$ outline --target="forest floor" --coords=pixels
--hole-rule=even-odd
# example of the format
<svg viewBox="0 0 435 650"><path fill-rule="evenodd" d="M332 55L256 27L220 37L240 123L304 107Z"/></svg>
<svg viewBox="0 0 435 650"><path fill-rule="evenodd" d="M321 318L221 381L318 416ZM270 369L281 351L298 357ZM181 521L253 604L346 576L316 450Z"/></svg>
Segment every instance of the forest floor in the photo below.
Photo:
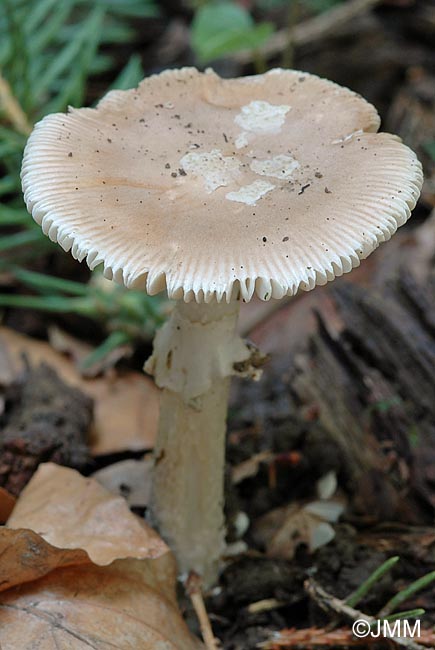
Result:
<svg viewBox="0 0 435 650"><path fill-rule="evenodd" d="M294 48L293 67L329 78L362 94L380 110L385 131L398 133L423 161L426 179L422 195L411 221L355 271L330 285L286 301L243 305L240 332L269 355L260 381L235 380L232 388L227 451L226 508L229 550L219 584L205 599L214 633L225 650L329 648L353 647L357 640L349 634L352 619L343 602L387 559L398 555L400 559L354 608L374 617L394 595L435 568L435 167L426 145L435 141L435 7L427 1L392 0ZM34 311L6 310L0 335L1 445L0 485L16 498L41 462L53 461L99 477L103 484L125 495L134 512L142 515L146 510L147 486L141 485L157 428L157 392L151 381L139 373L148 349L141 349L90 379L81 378L75 364L88 351L87 320L46 317ZM172 20L156 27L144 52L152 72L167 66L190 64L181 9L174 4ZM429 631L435 624L435 591L432 583L401 602L400 611L423 608L422 628ZM252 72L252 65L234 59L217 65L217 71L228 76ZM199 632L190 602L183 596L182 607L190 627ZM414 640L421 647L435 647L435 635ZM358 647L395 647L395 641L379 641Z"/></svg>

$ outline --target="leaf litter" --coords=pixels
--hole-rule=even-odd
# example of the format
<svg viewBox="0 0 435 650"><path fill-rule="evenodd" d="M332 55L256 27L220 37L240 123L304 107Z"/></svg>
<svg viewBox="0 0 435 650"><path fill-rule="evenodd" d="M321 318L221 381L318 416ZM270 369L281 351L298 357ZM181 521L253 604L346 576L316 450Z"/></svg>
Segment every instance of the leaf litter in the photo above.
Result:
<svg viewBox="0 0 435 650"><path fill-rule="evenodd" d="M2 650L77 650L84 649L107 650L115 648L125 650L198 650L202 646L189 632L179 612L175 596L176 568L174 559L167 546L149 526L130 512L125 500L109 493L93 479L85 478L73 470L48 463L41 466L22 493L6 526L0 529L0 643Z"/></svg>
<svg viewBox="0 0 435 650"><path fill-rule="evenodd" d="M22 373L25 368L24 357L31 366L43 362L54 368L63 381L80 389L94 400L94 423L91 450L94 455L110 454L128 450L152 449L154 443L158 419L158 390L150 379L140 373L131 371L124 374L118 374L113 371L106 376L89 379L83 378L71 360L55 350L47 343L17 333L5 327L0 327L0 350L1 372L0 376L11 381Z"/></svg>

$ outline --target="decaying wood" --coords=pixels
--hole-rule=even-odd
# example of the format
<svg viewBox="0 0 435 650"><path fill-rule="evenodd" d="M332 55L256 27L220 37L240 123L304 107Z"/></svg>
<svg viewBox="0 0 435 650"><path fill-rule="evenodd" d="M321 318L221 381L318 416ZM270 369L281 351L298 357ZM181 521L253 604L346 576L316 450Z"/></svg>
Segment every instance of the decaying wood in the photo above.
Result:
<svg viewBox="0 0 435 650"><path fill-rule="evenodd" d="M0 422L0 485L8 490L14 495L18 495L41 463L50 461L76 468L83 468L90 458L86 444L87 436L92 418L92 400L77 389L63 383L55 371L44 363L28 372L23 382L13 385L5 393L5 411Z"/></svg>
<svg viewBox="0 0 435 650"><path fill-rule="evenodd" d="M386 120L385 130L398 134L408 146L417 152L425 170L425 181L422 194L423 202L435 207L435 161L426 148L427 144L435 141L435 77L419 66L415 66L408 71L406 81L397 93L389 109ZM435 28L435 6L431 9Z"/></svg>
<svg viewBox="0 0 435 650"><path fill-rule="evenodd" d="M320 421L340 448L347 468L349 485L354 492L356 509L376 520L395 519L410 522L421 522L435 506L428 484L435 468L435 455L432 449L435 436L435 274L430 274L422 284L418 284L406 268L402 268L379 290L368 289L342 282L331 292L340 318L339 325L318 313L318 330L311 338L308 351L296 360L292 383L292 388L296 402L317 409Z"/></svg>

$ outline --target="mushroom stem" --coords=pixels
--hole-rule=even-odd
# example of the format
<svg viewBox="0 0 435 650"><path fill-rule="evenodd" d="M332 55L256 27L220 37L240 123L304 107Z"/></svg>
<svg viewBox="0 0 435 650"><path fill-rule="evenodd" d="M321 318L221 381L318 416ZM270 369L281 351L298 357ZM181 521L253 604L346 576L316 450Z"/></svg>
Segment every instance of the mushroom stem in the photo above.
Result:
<svg viewBox="0 0 435 650"><path fill-rule="evenodd" d="M194 570L202 576L205 585L211 585L217 578L220 558L225 546L225 528L223 511L226 419L230 376L234 373L233 364L249 358L249 350L235 332L240 302L233 299L229 304L213 302L209 304L186 303L178 301L169 320L156 335L153 354L144 368L155 375L156 382L162 389L158 437L156 445L151 502L151 516L175 554L182 573Z"/></svg>

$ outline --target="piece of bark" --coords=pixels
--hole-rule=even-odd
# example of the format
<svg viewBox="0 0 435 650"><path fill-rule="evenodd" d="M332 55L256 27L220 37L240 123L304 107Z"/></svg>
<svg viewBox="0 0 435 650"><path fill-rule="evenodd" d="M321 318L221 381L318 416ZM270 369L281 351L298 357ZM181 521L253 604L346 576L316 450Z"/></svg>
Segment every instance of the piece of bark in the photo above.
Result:
<svg viewBox="0 0 435 650"><path fill-rule="evenodd" d="M416 65L407 70L407 79L397 92L388 111L385 130L398 134L417 154L423 165L425 176L425 180L422 191L421 203L431 207L435 207L435 161L426 145L435 142L435 76L426 71L432 69L430 64L426 66ZM432 41L435 33L435 6L428 10L432 12ZM423 19L424 14L423 9L420 14Z"/></svg>
<svg viewBox="0 0 435 650"><path fill-rule="evenodd" d="M6 408L0 424L0 485L8 490L14 495L18 495L30 479L40 463L49 461L79 469L84 468L90 459L87 444L87 436L92 420L92 400L78 389L65 384L51 367L42 364L37 367L29 370L22 383L16 383L7 390L5 397Z"/></svg>
<svg viewBox="0 0 435 650"><path fill-rule="evenodd" d="M317 331L311 338L308 351L297 359L292 384L296 403L316 407L320 421L340 448L345 462L348 486L354 494L354 508L375 520L392 519L416 523L426 522L432 515L435 502L432 485L435 475L435 453L430 453L435 437L435 394L433 380L435 365L435 283L429 276L423 284L417 284L407 269L401 269L378 291L343 283L331 292L339 315L332 323L319 314Z"/></svg>

